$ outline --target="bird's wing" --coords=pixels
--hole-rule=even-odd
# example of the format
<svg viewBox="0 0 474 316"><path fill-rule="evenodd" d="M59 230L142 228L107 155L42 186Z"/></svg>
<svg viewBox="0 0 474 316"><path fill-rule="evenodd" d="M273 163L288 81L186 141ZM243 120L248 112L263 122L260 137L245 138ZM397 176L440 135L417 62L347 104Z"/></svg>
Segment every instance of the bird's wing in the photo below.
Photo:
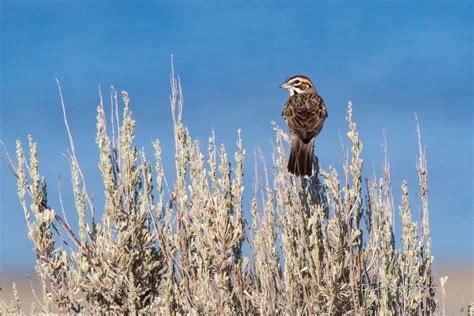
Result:
<svg viewBox="0 0 474 316"><path fill-rule="evenodd" d="M297 135L304 141L309 141L319 133L327 116L327 112L325 104L322 98L317 93L308 93L304 94L297 94L290 97L283 110L282 115L285 119L290 130Z"/></svg>

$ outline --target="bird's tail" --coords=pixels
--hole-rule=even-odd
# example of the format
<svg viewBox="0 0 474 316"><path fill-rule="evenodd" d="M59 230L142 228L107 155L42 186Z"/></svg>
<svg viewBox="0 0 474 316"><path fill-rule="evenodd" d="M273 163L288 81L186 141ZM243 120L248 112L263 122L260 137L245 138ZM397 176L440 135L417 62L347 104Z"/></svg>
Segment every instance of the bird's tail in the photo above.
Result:
<svg viewBox="0 0 474 316"><path fill-rule="evenodd" d="M313 149L314 139L310 140L309 142L305 142L298 137L299 136L294 135L292 139L291 151L288 163L288 171L293 174L297 176L312 176L313 153Z"/></svg>

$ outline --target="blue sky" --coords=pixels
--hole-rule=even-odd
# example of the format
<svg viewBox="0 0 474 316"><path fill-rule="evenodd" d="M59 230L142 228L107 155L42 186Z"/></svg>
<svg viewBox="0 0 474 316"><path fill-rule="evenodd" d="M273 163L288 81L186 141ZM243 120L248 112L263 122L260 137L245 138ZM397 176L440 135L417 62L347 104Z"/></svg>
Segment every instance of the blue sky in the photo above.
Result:
<svg viewBox="0 0 474 316"><path fill-rule="evenodd" d="M347 101L353 100L354 113L364 145L365 176L369 176L380 169L383 158L383 130L388 141L395 198L399 197L401 179L408 179L412 200L416 202L417 178L415 163L417 148L414 113L418 113L428 157L433 254L442 262L473 259L472 170L472 107L473 103L472 50L472 4L468 1L357 2L353 1L309 2L231 1L223 3L204 1L151 2L79 1L0 1L0 137L13 154L16 139L26 140L28 134L33 135L38 144L41 171L48 181L50 204L58 205L58 176L66 201L71 197L68 163L64 155L68 146L55 78L61 81L80 162L91 190L99 197L102 193L95 144L95 121L99 84L107 96L109 85L129 92L137 125L136 143L146 146L150 158L152 153L150 141L158 137L164 145L163 159L169 166L173 161L170 113L168 101L169 88L170 54L174 54L175 68L182 81L185 99L184 119L194 137L206 140L213 127L220 142L224 142L231 151L235 147L236 129L241 128L248 154L246 175L249 181L253 175L252 152L258 145L269 155L273 135L271 121L284 125L280 113L288 94L277 86L289 76L298 73L309 75L328 105L329 117L315 149L324 168L332 164L340 169L341 153L340 136L346 129L345 119ZM0 167L0 267L32 266L34 258L16 191L16 182L3 163ZM72 204L67 202L68 219L75 219ZM416 218L419 211L415 202L413 209Z"/></svg>

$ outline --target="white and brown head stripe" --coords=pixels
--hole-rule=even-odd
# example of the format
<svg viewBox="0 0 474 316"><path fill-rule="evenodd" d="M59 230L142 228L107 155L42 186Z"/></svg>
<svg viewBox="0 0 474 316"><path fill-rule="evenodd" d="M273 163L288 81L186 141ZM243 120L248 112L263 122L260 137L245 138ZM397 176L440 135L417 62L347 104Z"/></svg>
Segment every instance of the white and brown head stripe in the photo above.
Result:
<svg viewBox="0 0 474 316"><path fill-rule="evenodd" d="M297 75L288 78L285 83L284 83L279 87L283 88L288 89L291 95L297 94L314 91L314 86L311 81L307 76L301 75Z"/></svg>

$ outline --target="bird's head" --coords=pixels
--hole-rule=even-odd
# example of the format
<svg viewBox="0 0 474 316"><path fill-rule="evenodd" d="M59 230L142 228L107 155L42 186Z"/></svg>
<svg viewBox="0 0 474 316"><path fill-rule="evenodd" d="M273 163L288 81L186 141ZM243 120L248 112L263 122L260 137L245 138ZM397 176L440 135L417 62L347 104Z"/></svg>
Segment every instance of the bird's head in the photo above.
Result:
<svg viewBox="0 0 474 316"><path fill-rule="evenodd" d="M289 78L284 83L280 85L281 88L288 89L290 94L291 95L310 92L314 92L315 90L313 85L311 81L308 77L301 75L297 75Z"/></svg>

